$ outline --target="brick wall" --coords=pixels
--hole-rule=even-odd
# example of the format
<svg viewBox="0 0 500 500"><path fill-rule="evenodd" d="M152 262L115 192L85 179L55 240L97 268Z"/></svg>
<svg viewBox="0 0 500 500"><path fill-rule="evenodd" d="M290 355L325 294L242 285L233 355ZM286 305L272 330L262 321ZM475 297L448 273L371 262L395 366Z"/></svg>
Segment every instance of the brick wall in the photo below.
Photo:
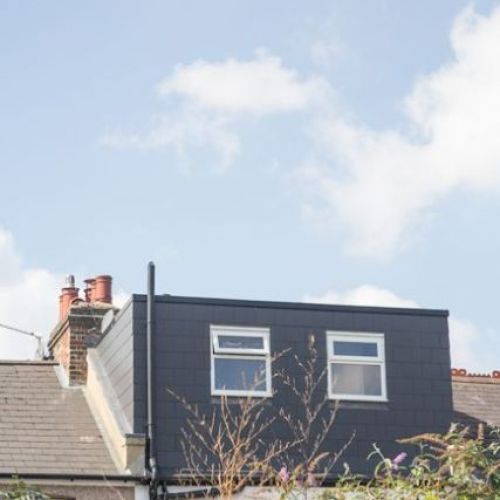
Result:
<svg viewBox="0 0 500 500"><path fill-rule="evenodd" d="M82 385L86 383L87 375L87 346L101 336L101 324L103 316L114 306L108 304L96 303L90 304L82 302L71 306L66 317L56 327L52 333L49 342L49 350L53 357L63 367L68 378L69 385Z"/></svg>

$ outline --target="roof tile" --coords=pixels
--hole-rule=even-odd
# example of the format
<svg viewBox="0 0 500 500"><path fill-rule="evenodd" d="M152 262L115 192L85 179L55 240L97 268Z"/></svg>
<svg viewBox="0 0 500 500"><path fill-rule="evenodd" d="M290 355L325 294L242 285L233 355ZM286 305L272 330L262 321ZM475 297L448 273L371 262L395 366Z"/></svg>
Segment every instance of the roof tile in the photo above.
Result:
<svg viewBox="0 0 500 500"><path fill-rule="evenodd" d="M0 363L0 472L23 474L41 472L63 474L100 474L107 475L116 474L117 470L106 447L101 434L91 414L81 389L61 387L54 369L54 363Z"/></svg>
<svg viewBox="0 0 500 500"><path fill-rule="evenodd" d="M458 377L454 376L452 385L453 387L453 396L455 415L455 420L466 423L477 422L484 422L496 426L500 426L500 379L471 376L463 377Z"/></svg>

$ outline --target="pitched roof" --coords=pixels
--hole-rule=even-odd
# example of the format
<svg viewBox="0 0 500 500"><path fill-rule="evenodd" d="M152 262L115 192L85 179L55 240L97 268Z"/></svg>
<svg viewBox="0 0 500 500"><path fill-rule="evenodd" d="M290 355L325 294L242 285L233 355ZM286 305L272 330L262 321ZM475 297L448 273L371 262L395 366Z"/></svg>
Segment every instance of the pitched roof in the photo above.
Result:
<svg viewBox="0 0 500 500"><path fill-rule="evenodd" d="M455 415L455 420L465 423L478 422L483 422L496 426L500 426L500 372L494 372L490 375L469 374L464 370L453 370L452 375L453 399Z"/></svg>
<svg viewBox="0 0 500 500"><path fill-rule="evenodd" d="M0 361L0 473L24 474L37 473L79 475L109 475L116 474L117 470L88 407L82 390L78 388L65 388L61 386L55 371L56 363L50 362L8 362Z"/></svg>

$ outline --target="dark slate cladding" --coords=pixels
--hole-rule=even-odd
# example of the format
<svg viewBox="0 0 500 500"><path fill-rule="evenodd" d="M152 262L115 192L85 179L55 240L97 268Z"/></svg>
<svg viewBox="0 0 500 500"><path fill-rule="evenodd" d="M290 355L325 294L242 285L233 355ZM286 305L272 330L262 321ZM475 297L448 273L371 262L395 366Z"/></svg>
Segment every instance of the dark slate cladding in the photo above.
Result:
<svg viewBox="0 0 500 500"><path fill-rule="evenodd" d="M210 396L210 324L269 327L273 354L290 348L289 353L273 365L273 372L282 368L293 374L297 369L293 361L293 353L303 358L307 355L307 339L310 332L316 336L320 367L326 367L326 330L385 333L388 403L342 402L333 430L324 447L329 450L339 450L354 430L357 436L338 464L346 461L355 473L369 473L374 464L366 461L375 441L389 458L403 449L396 439L424 432L440 432L446 430L452 418L452 398L447 317L447 311L434 310L317 305L313 304L188 298L165 295L156 297L155 315L154 366L157 455L162 478L169 478L184 466L180 442L180 429L185 421L185 410L167 392L167 387L199 406L202 412L210 414L218 401ZM120 333L124 342L131 333L134 338L133 412L133 427L136 432L144 432L145 382L145 326L146 296L136 295L132 299L133 319L127 323L128 334ZM273 386L275 393L269 404L269 411L282 407L293 409L295 404L275 380ZM277 426L271 431L277 435L282 432L283 426ZM112 335L119 326L118 321L108 335ZM129 405L130 393L124 400ZM116 334L116 342L121 342Z"/></svg>
<svg viewBox="0 0 500 500"><path fill-rule="evenodd" d="M100 341L97 347L97 351L120 404L121 409L134 433L144 433L145 401L144 397L145 391L145 364L144 360L145 316L144 304L132 298L123 306L112 327Z"/></svg>

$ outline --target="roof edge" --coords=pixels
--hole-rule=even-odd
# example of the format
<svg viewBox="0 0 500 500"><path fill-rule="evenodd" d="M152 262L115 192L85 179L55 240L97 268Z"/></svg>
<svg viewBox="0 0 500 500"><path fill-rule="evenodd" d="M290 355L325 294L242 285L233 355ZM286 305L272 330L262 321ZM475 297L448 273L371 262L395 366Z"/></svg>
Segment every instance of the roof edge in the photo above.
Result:
<svg viewBox="0 0 500 500"><path fill-rule="evenodd" d="M16 472L10 473L0 472L0 479L12 479L15 477L20 477L28 480L32 479L37 480L58 480L81 481L98 481L102 482L115 481L130 482L143 483L145 480L144 476L124 475L106 475L94 473L95 474L82 474L60 473L42 473Z"/></svg>
<svg viewBox="0 0 500 500"><path fill-rule="evenodd" d="M54 366L59 364L59 363L55 361L51 360L4 360L0 359L0 365L33 365Z"/></svg>
<svg viewBox="0 0 500 500"><path fill-rule="evenodd" d="M463 376L465 377L457 376L452 376L452 383L456 383L477 384L487 384L500 385L500 379L497 379L485 377L479 377Z"/></svg>
<svg viewBox="0 0 500 500"><path fill-rule="evenodd" d="M444 309L406 308L375 306L343 305L337 304L326 304L302 302L270 301L241 299L211 298L180 296L166 294L154 296L156 301L162 303L195 304L247 307L311 310L324 311L347 312L360 312L380 314L401 314L426 316L445 317L449 317L449 311ZM138 302L146 302L146 295L142 294L134 294L131 299Z"/></svg>
<svg viewBox="0 0 500 500"><path fill-rule="evenodd" d="M500 384L500 370L494 370L489 373L469 373L466 369L462 369L452 368L451 372L452 380L457 382L472 383L493 383Z"/></svg>

